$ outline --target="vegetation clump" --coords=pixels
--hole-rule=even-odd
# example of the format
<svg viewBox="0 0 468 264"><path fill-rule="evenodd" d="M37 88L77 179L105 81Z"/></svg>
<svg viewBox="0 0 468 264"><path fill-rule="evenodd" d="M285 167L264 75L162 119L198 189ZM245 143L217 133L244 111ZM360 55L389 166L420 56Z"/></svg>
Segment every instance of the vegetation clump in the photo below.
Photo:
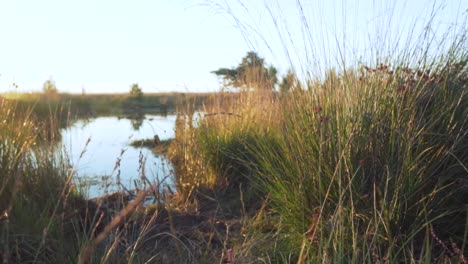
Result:
<svg viewBox="0 0 468 264"><path fill-rule="evenodd" d="M80 199L69 180L70 172L67 162L53 150L43 146L39 147L40 140L38 137L42 128L31 117L31 111L22 112L17 110L16 105L6 100L0 100L0 214L0 237L3 262L42 262L46 261L59 262L67 262L68 260L64 252L69 252L74 243L60 243L60 241L69 241L69 237L63 232L63 228L71 223L62 213L68 198L74 197Z"/></svg>
<svg viewBox="0 0 468 264"><path fill-rule="evenodd" d="M191 128L182 122L172 149L172 156L176 167L180 194L189 202L197 203L199 190L206 188L236 192L242 204L238 210L255 207L255 201L267 196L268 206L264 209L274 216L274 230L269 238L275 241L276 249L252 252L266 254L270 258L279 260L286 255L295 262L380 262L442 261L447 253L455 259L463 260L466 255L467 229L467 174L468 122L467 52L458 51L430 64L422 64L410 67L401 63L379 64L373 67L362 66L354 70L331 71L323 81L311 81L301 89L294 90L282 97L247 92L230 104L223 104L222 94L197 127ZM237 246L237 259L244 259L242 244ZM266 238L251 229L252 240ZM208 113L231 113L214 115Z"/></svg>
<svg viewBox="0 0 468 264"><path fill-rule="evenodd" d="M51 77L50 79L46 80L43 85L43 93L47 95L51 95L59 93L55 82Z"/></svg>
<svg viewBox="0 0 468 264"><path fill-rule="evenodd" d="M155 135L153 139L149 139L135 140L130 143L131 146L136 147L145 147L153 149L155 153L164 154L165 152L166 154L169 147L172 142L172 139L164 140L160 140L158 135Z"/></svg>
<svg viewBox="0 0 468 264"><path fill-rule="evenodd" d="M93 95L33 95L27 101L0 99L0 237L2 262L109 263L121 262L204 263L448 263L466 263L468 254L468 58L466 27L446 43L426 43L392 56L384 56L380 53L364 62L348 62L343 59L341 66L331 67L317 76L307 73L299 78L293 70L288 71L278 86L277 71L255 52L248 52L236 68L221 68L213 73L221 77L227 87L242 88L234 92L223 91L214 95L144 95L138 84L131 85L130 94L109 96ZM175 167L174 187L151 182L142 174L141 179L149 189L114 193L94 200L84 199L73 183L74 172L63 153L42 143L54 140L59 122L66 113L61 106L68 99L71 111L96 114L122 113L141 117L141 113L156 108L177 110L175 139L161 142L158 137L132 142L133 146L161 147ZM137 128L142 124L137 120L133 125ZM51 80L46 87L55 87ZM119 170L120 158L114 169ZM146 200L152 196L152 205Z"/></svg>

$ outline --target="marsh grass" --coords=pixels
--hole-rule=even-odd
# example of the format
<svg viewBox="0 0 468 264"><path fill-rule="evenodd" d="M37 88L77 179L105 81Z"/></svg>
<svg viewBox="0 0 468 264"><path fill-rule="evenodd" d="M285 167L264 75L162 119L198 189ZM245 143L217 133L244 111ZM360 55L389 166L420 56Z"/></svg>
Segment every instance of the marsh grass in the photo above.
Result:
<svg viewBox="0 0 468 264"><path fill-rule="evenodd" d="M76 186L75 172L71 167L66 153L57 144L56 133L50 133L59 123L56 116L65 114L58 110L42 112L21 102L0 98L0 180L0 225L1 257L3 262L10 263L38 262L53 263L134 263L149 262L178 263L196 263L203 260L210 263L219 261L222 250L223 229L196 214L182 210L179 204L172 203L171 198L174 194L164 187L167 176L155 183L150 181L145 174L146 159L140 154L140 168L134 173L139 175L139 180L134 184L137 191L132 192L124 188L122 192L94 199L85 199L82 194L86 192L82 186ZM123 151L116 162L112 175L118 180ZM146 203L150 196L154 204ZM52 103L49 109L53 109L56 104ZM86 151L86 147L82 150L81 157Z"/></svg>
<svg viewBox="0 0 468 264"><path fill-rule="evenodd" d="M176 193L170 196L155 194L161 189L148 183L151 193L166 202L144 208L142 201L148 192L141 191L131 203L120 197L111 215L106 212L105 202L84 200L71 184L73 173L63 157L46 148L36 148L40 132L58 124L51 107L35 110L4 99L0 99L0 217L2 258L8 262L46 262L117 263L121 262L206 263L224 262L244 263L465 263L467 254L468 184L468 57L465 26L444 44L422 39L423 46L408 47L399 54L387 58L378 53L366 64L362 62L353 65L340 58L341 66L328 69L318 76L308 72L296 84L297 88L278 96L274 91L248 89L233 93L223 92L207 99L202 112L197 116L198 105L179 97L176 137L167 152L176 169ZM32 116L33 111L39 111L52 120L45 126ZM217 218L221 215L240 221L240 226ZM307 70L308 65L296 65L298 69Z"/></svg>
<svg viewBox="0 0 468 264"><path fill-rule="evenodd" d="M468 109L466 54L428 66L412 67L379 65L360 74L355 71L340 72L321 83L309 87L308 91L298 90L281 98L267 97L263 94L245 93L234 104L220 104L208 110L198 127L183 126L185 135L178 134L177 140L183 139L183 171L178 172L180 194L189 199L201 186L235 192L241 183L245 190L251 190L251 200L247 199L248 207L252 207L254 201L267 194L271 197L269 208L276 217L273 225L277 249L265 252L263 257L272 262L375 262L397 262L444 261L444 254L451 254L453 261L461 260L466 253L467 185ZM457 255L434 240L431 229L447 243L454 243L459 249ZM262 244L262 232L249 243ZM245 250L248 244L238 250ZM260 229L254 225L253 230Z"/></svg>
<svg viewBox="0 0 468 264"><path fill-rule="evenodd" d="M70 118L95 116L118 115L135 115L149 113L162 114L175 113L177 104L183 101L186 104L200 108L208 99L212 93L148 93L139 98L135 98L128 94L84 94L80 95L76 94L60 93L49 94L41 93L6 93L0 95L10 101L16 102L18 108L25 110L34 109L34 115L43 120L50 117L50 113L62 114L55 117L56 121L69 121ZM64 128L66 122L58 123Z"/></svg>
<svg viewBox="0 0 468 264"><path fill-rule="evenodd" d="M255 123L256 120L274 120L270 117L275 113L267 109L273 109L272 105L276 102L274 94L268 91L264 91L261 96L247 92L243 93L221 93L212 98L196 119L199 120L197 127L193 125L193 111L189 109L179 109L176 124L176 136L169 150L169 157L176 170L176 182L178 194L182 200L189 201L198 190L205 189L228 191L232 189L238 190L240 184L244 183L250 171L247 167L252 156L247 150L245 143L252 140L256 134L268 129L268 123Z"/></svg>
<svg viewBox="0 0 468 264"><path fill-rule="evenodd" d="M369 76L360 82L358 77L345 72L335 78L339 83L324 82L322 86L310 88L321 92L317 95L301 91L299 95L292 94L282 111L284 124L279 134L270 137L260 137L251 150L260 158L260 185L271 193L274 210L284 217L283 224L293 238L288 242L300 248L310 248L298 253L298 258L303 257L313 262L326 259L333 262L383 261L384 257L390 262L420 260L424 251L423 244L432 242L426 231L432 226L437 226L440 233L461 245L466 244L466 198L466 166L467 104L466 85L457 71L447 74L450 64L442 67L440 74L455 78L430 84L419 80L412 86L407 86L402 92L396 84L389 84L380 76ZM425 254L437 258L439 253L435 247ZM466 65L459 69L466 71ZM396 79L406 79L399 75Z"/></svg>
<svg viewBox="0 0 468 264"><path fill-rule="evenodd" d="M55 120L46 127L34 114L34 108L25 110L14 101L0 99L0 106L0 233L0 256L4 263L77 263L98 263L102 262L113 263L124 261L129 262L135 261L142 262L155 258L152 253L153 248L141 245L149 236L148 232L153 228L154 220L165 207L162 202L153 210L146 210L142 201L149 195L156 195L163 203L163 195L146 179L144 173L139 176L147 182L137 187L148 187L132 198L122 193L113 194L103 198L93 200L85 199L74 183L75 174L64 151L55 145L54 138L41 138L43 128L47 130L51 125L59 124ZM141 159L141 171L144 171L144 159ZM56 115L52 115L47 118L54 119ZM118 161L115 170L119 169Z"/></svg>
<svg viewBox="0 0 468 264"><path fill-rule="evenodd" d="M1 184L0 191L0 208L3 216L1 221L2 235L2 258L6 261L20 262L29 261L44 261L48 259L58 261L66 260L61 258L55 259L59 254L54 254L72 245L57 243L60 239L60 216L57 209L64 193L68 193L71 186L67 180L69 173L66 161L61 159L50 149L37 147L40 127L31 118L32 110L26 111L18 111L16 104L2 100L0 110L1 121L0 128L0 152L1 156L0 171Z"/></svg>
<svg viewBox="0 0 468 264"><path fill-rule="evenodd" d="M266 262L328 263L465 262L467 253L468 155L468 64L466 29L461 29L454 37L443 43L421 40L422 45L408 46L393 58L376 54L368 64L358 63L328 70L322 75L309 74L298 86L303 87L277 97L274 92L256 91L240 91L234 100L225 101L223 92L204 109L205 114L196 128L183 122L179 125L172 154L176 161L179 195L192 202L197 201L196 191L202 187L226 190L231 193L238 193L240 184L252 199L245 199L247 208L257 208L255 202L269 196L267 211L272 215L272 229L265 234L251 215L246 222L249 240L237 245L233 252L238 261L252 261L256 256Z"/></svg>

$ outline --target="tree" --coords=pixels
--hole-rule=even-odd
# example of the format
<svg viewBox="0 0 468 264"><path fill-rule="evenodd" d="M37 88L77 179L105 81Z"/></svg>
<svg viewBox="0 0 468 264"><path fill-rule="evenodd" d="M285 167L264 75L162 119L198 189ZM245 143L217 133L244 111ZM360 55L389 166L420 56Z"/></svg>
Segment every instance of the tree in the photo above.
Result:
<svg viewBox="0 0 468 264"><path fill-rule="evenodd" d="M139 99L143 97L143 92L142 90L137 83L135 83L131 85L130 94L132 97L137 98Z"/></svg>
<svg viewBox="0 0 468 264"><path fill-rule="evenodd" d="M277 82L277 69L272 66L266 67L264 59L259 56L256 52L250 51L242 59L240 64L235 68L221 68L215 71L212 71L212 73L222 78L224 86L230 86L238 88L247 88L262 89L273 90L275 85Z"/></svg>
<svg viewBox="0 0 468 264"><path fill-rule="evenodd" d="M145 118L144 115L140 116L139 115L135 116L136 117L130 119L132 127L134 131L138 131L141 127L143 125L144 119Z"/></svg>
<svg viewBox="0 0 468 264"><path fill-rule="evenodd" d="M43 92L46 94L54 94L58 93L58 90L56 86L55 81L51 78L50 78L44 82L43 87Z"/></svg>
<svg viewBox="0 0 468 264"><path fill-rule="evenodd" d="M279 85L280 92L283 94L287 93L289 91L293 90L297 88L300 88L300 85L296 75L293 70L289 69L286 74L283 78L281 83Z"/></svg>

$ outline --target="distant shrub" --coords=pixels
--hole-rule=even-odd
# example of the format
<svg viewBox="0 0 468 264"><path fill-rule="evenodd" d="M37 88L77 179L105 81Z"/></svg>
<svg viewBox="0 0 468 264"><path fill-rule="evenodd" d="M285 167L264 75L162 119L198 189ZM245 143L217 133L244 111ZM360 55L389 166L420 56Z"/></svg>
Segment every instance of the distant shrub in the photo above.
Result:
<svg viewBox="0 0 468 264"><path fill-rule="evenodd" d="M51 78L44 82L43 87L42 89L45 94L57 94L58 92L58 90L55 81Z"/></svg>
<svg viewBox="0 0 468 264"><path fill-rule="evenodd" d="M139 99L143 97L143 92L140 86L136 83L135 83L131 85L130 92L130 96L135 97L133 98L137 98Z"/></svg>

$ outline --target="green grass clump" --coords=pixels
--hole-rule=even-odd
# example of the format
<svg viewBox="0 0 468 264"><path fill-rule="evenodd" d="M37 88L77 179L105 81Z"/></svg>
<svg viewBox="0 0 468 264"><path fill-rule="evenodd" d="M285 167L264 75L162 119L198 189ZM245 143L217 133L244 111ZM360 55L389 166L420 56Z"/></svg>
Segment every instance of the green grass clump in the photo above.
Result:
<svg viewBox="0 0 468 264"><path fill-rule="evenodd" d="M305 246L309 251L311 261L327 259L333 262L375 261L374 257L396 261L409 261L413 258L420 259L426 243L432 244L428 233L432 227L440 237L453 239L460 247L466 243L466 209L467 199L466 181L468 158L466 151L468 144L467 110L468 100L465 79L466 65L462 60L431 69L428 82L417 78L413 84L403 82L408 78L405 74L393 73L394 80L387 82L388 74L378 73L370 75L359 81L359 77L348 72L335 76L339 83L326 82L310 89L319 93L301 92L292 95L282 110L284 123L281 131L273 142L259 138L263 143L252 149L261 161L261 184L272 195L273 209L283 216L283 226L291 236L291 243L296 243L298 248ZM429 254L439 255L437 246L432 245ZM448 69L459 64L456 70Z"/></svg>
<svg viewBox="0 0 468 264"><path fill-rule="evenodd" d="M15 104L2 99L0 103L0 206L1 218L0 222L2 259L7 262L67 262L73 260L73 247L76 251L78 247L76 240L66 236L65 227L70 228L68 219L63 216L65 200L72 197L79 197L72 189L68 177L70 173L66 161L51 148L37 145L45 143L38 139L40 125L36 124L31 117L31 111L18 111Z"/></svg>
<svg viewBox="0 0 468 264"><path fill-rule="evenodd" d="M192 196L198 189L237 190L243 184L245 188L249 188L249 177L251 173L250 166L253 162L254 157L248 150L248 146L255 143L257 135L263 135L268 129L269 123L254 123L259 119L265 120L274 113L267 109L272 109L275 103L271 92L265 92L261 97L257 94L243 93L234 95L229 93L220 94L215 98L211 99L210 104L198 118L198 125L193 124L194 117L192 111L179 111L176 127L176 137L169 151L169 156L174 165L176 172L176 183L179 194L183 200L191 200ZM255 105L262 106L257 108Z"/></svg>
<svg viewBox="0 0 468 264"><path fill-rule="evenodd" d="M184 155L179 157L186 171L177 173L181 186L188 185L189 189L179 188L181 195L192 192L200 183L211 186L227 186L235 190L238 183L256 187L258 193L268 194L271 199L269 208L278 216L275 237L277 247L269 252L271 259L287 257L291 261L360 263L382 261L397 262L442 261L445 254L461 259L461 254L466 253L467 234L468 174L468 56L465 50L457 50L431 63L409 66L398 61L391 65L379 64L373 68L363 67L328 74L327 79L310 81L307 90L297 90L279 98L261 93L247 92L236 101L227 105L222 103L207 109L205 116L197 127L184 129L185 138L179 134L176 139L190 139L183 142ZM447 242L446 249L438 240Z"/></svg>

